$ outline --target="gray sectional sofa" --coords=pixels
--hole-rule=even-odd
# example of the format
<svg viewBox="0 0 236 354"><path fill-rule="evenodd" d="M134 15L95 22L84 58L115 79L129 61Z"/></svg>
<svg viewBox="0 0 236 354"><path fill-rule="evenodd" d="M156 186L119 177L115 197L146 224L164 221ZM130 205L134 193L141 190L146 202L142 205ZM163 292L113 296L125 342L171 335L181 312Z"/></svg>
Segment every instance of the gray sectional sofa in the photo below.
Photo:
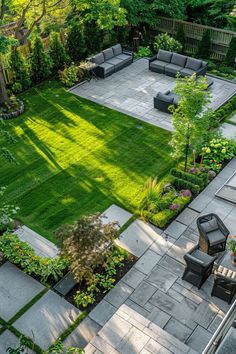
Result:
<svg viewBox="0 0 236 354"><path fill-rule="evenodd" d="M153 57L149 59L149 69L152 71L170 76L175 77L178 72L182 76L190 76L195 73L197 76L202 75L206 75L207 67L208 63L207 62L190 57L176 53L171 52L163 50L159 50L157 54Z"/></svg>
<svg viewBox="0 0 236 354"><path fill-rule="evenodd" d="M102 78L104 78L118 71L127 66L133 62L133 53L128 51L123 50L120 44L116 44L118 45L113 46L90 58L90 61L96 64L95 68L93 70L96 76L98 76Z"/></svg>

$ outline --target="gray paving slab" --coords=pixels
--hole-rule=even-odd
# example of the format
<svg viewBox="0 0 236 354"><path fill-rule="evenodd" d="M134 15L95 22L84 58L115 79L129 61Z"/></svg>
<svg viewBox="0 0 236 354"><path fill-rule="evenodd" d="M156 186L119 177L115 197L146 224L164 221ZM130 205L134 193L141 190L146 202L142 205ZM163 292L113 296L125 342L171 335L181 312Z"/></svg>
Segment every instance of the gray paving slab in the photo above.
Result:
<svg viewBox="0 0 236 354"><path fill-rule="evenodd" d="M156 292L157 288L151 285L145 281L142 281L139 285L134 291L130 297L130 299L136 303L141 306L145 305L145 304L152 296L155 292Z"/></svg>
<svg viewBox="0 0 236 354"><path fill-rule="evenodd" d="M218 313L218 311L217 307L213 305L213 304L203 300L199 305L197 308L197 309L193 315L192 320L194 321L203 327L207 329L208 327L211 323Z"/></svg>
<svg viewBox="0 0 236 354"><path fill-rule="evenodd" d="M45 287L37 281L24 273L15 266L9 262L5 262L0 268L0 317L7 321L8 321L22 308L28 303L37 295L42 291L43 291Z"/></svg>
<svg viewBox="0 0 236 354"><path fill-rule="evenodd" d="M174 353L170 351L163 346L161 345L156 341L152 339L151 338L145 346L145 347L141 352L141 354L157 353L160 354L170 354Z"/></svg>
<svg viewBox="0 0 236 354"><path fill-rule="evenodd" d="M115 307L106 301L104 300L103 300L90 312L89 317L96 322L101 326L104 326L106 323L113 315L116 311L117 310L116 307Z"/></svg>
<svg viewBox="0 0 236 354"><path fill-rule="evenodd" d="M134 267L133 266L127 274L122 278L122 281L127 284L134 289L141 283L145 276L145 274Z"/></svg>
<svg viewBox="0 0 236 354"><path fill-rule="evenodd" d="M135 220L120 236L116 241L117 244L128 251L134 255L138 257L142 256L149 247L155 241L162 236L158 233L158 229L156 229L149 224L144 222L140 220Z"/></svg>
<svg viewBox="0 0 236 354"><path fill-rule="evenodd" d="M168 270L170 270L172 274L174 274L181 277L183 274L185 267L184 265L173 258L167 255L166 255L164 256L163 256L159 263L159 265L160 265Z"/></svg>
<svg viewBox="0 0 236 354"><path fill-rule="evenodd" d="M162 257L155 252L154 252L149 249L141 256L141 257L136 263L134 267L138 270L146 274L150 273L151 271L158 262L159 262L161 258Z"/></svg>
<svg viewBox="0 0 236 354"><path fill-rule="evenodd" d="M184 325L180 322L173 318L171 318L167 323L165 327L164 326L164 330L171 334L177 338L182 342L185 342L190 335L192 334L192 330L188 327Z"/></svg>
<svg viewBox="0 0 236 354"><path fill-rule="evenodd" d="M165 230L164 233L172 237L173 238L178 239L185 230L186 230L187 226L177 221L173 221Z"/></svg>
<svg viewBox="0 0 236 354"><path fill-rule="evenodd" d="M168 251L167 254L171 257L175 259L181 263L185 264L183 257L196 243L189 239L183 236L182 235Z"/></svg>
<svg viewBox="0 0 236 354"><path fill-rule="evenodd" d="M88 317L87 317L79 324L65 340L63 343L66 350L68 347L79 348L84 348L97 334L101 329L102 327L99 325L94 321Z"/></svg>
<svg viewBox="0 0 236 354"><path fill-rule="evenodd" d="M37 302L25 313L14 323L14 327L20 332L31 339L44 350L45 350L74 322L81 312L71 304L61 297L52 291L50 290Z"/></svg>
<svg viewBox="0 0 236 354"><path fill-rule="evenodd" d="M19 338L14 335L13 333L8 330L5 330L0 336L0 353L2 354L6 354L10 352L6 350L9 348L10 347L13 349L15 349L19 347ZM29 349L26 349L26 350L21 353L23 354L34 354L35 352Z"/></svg>
<svg viewBox="0 0 236 354"><path fill-rule="evenodd" d="M221 131L223 136L224 137L228 139L235 139L236 137L236 126L229 123L223 123L221 127Z"/></svg>
<svg viewBox="0 0 236 354"><path fill-rule="evenodd" d="M127 334L122 340L118 348L119 352L122 354L134 354L138 353L142 350L149 340L150 338L142 331L141 331L133 326Z"/></svg>
<svg viewBox="0 0 236 354"><path fill-rule="evenodd" d="M188 226L198 217L199 213L193 209L187 208L180 214L179 215L176 220L187 226Z"/></svg>
<svg viewBox="0 0 236 354"><path fill-rule="evenodd" d="M118 281L120 282L111 290L109 292L105 297L104 300L105 300L117 308L118 308L123 304L133 291L133 288L128 285L122 281Z"/></svg>
<svg viewBox="0 0 236 354"><path fill-rule="evenodd" d="M26 226L24 224L22 227L18 228L15 232L21 240L28 243L34 250L36 254L45 257L53 258L57 257L60 252L59 248L53 243L40 235Z"/></svg>
<svg viewBox="0 0 236 354"><path fill-rule="evenodd" d="M151 272L147 278L146 277L146 282L150 283L153 286L163 291L163 292L167 292L177 279L179 277L175 275L170 271L163 267L159 265L157 265Z"/></svg>
<svg viewBox="0 0 236 354"><path fill-rule="evenodd" d="M173 127L171 121L171 115L154 109L153 104L153 98L159 91L163 92L174 89L175 83L175 79L168 76L148 71L148 59L142 58L126 68L105 79L98 80L94 79L89 82L70 90L74 94L83 97L111 108L130 115L139 119L168 130L172 131ZM214 83L210 91L212 95L210 106L215 110L236 92L236 85L218 78L214 78Z"/></svg>
<svg viewBox="0 0 236 354"><path fill-rule="evenodd" d="M200 326L199 327L198 325L192 334L186 342L187 345L198 352L201 353L204 349L208 343L212 336L212 334L208 331Z"/></svg>
<svg viewBox="0 0 236 354"><path fill-rule="evenodd" d="M102 215L103 217L103 223L106 224L110 222L118 222L118 228L122 227L132 216L133 215L124 209L114 204L112 204L107 210L106 209Z"/></svg>

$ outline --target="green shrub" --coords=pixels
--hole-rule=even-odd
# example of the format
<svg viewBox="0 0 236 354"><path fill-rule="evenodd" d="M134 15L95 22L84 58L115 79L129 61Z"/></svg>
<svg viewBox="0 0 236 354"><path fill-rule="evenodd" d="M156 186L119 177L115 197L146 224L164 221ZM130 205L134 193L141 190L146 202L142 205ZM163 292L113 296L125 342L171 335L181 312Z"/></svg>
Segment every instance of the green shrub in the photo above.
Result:
<svg viewBox="0 0 236 354"><path fill-rule="evenodd" d="M12 71L14 84L13 83L12 89L14 93L18 93L30 87L31 83L29 66L26 60L16 47L12 47L10 55L10 66Z"/></svg>
<svg viewBox="0 0 236 354"><path fill-rule="evenodd" d="M184 52L186 44L186 36L184 30L184 28L182 24L181 23L178 27L176 35L176 39L182 46L182 52Z"/></svg>
<svg viewBox="0 0 236 354"><path fill-rule="evenodd" d="M216 111L214 113L214 118L219 122L225 119L233 113L236 109L236 96L234 96L224 105Z"/></svg>
<svg viewBox="0 0 236 354"><path fill-rule="evenodd" d="M7 260L18 266L26 273L30 275L33 274L39 277L42 282L46 282L49 277L53 277L57 281L63 274L63 270L69 265L66 261L60 257L52 258L44 258L36 255L34 250L27 243L20 240L17 235L13 234L5 234L0 237L0 251L3 252Z"/></svg>
<svg viewBox="0 0 236 354"><path fill-rule="evenodd" d="M234 67L236 55L236 37L233 37L230 42L228 50L225 58L224 63L227 66Z"/></svg>
<svg viewBox="0 0 236 354"><path fill-rule="evenodd" d="M199 177L196 175L185 172L175 168L174 167L171 171L171 175L173 175L175 177L180 178L189 182L190 182L195 185L198 185L201 189L204 188L205 183L204 183L203 179Z"/></svg>
<svg viewBox="0 0 236 354"><path fill-rule="evenodd" d="M78 81L78 67L72 62L70 66L66 67L63 71L59 71L59 77L61 82L67 87L71 87L77 83Z"/></svg>
<svg viewBox="0 0 236 354"><path fill-rule="evenodd" d="M45 51L43 43L41 38L38 35L34 38L32 46L31 65L31 73L33 81L36 83L49 77L51 73L52 62L49 56Z"/></svg>
<svg viewBox="0 0 236 354"><path fill-rule="evenodd" d="M164 228L167 224L169 224L172 219L173 219L176 214L175 212L169 209L165 209L155 214L152 214L151 218L149 220L155 225L160 228Z"/></svg>
<svg viewBox="0 0 236 354"><path fill-rule="evenodd" d="M51 58L52 62L52 70L57 71L63 67L68 60L65 49L61 41L59 33L55 32L51 32L50 37L49 54Z"/></svg>
<svg viewBox="0 0 236 354"><path fill-rule="evenodd" d="M86 48L84 38L83 28L76 17L69 26L68 28L67 39L66 44L67 52L72 61L78 61L84 58L85 56Z"/></svg>
<svg viewBox="0 0 236 354"><path fill-rule="evenodd" d="M145 47L140 46L138 52L134 54L135 59L136 58L149 57L153 54L152 53L150 49L149 46Z"/></svg>
<svg viewBox="0 0 236 354"><path fill-rule="evenodd" d="M212 170L218 171L222 166L223 162L229 160L235 156L236 147L234 142L230 140L222 138L218 138L220 139L213 139L208 143L210 144L205 145L202 149L204 153L204 164L208 165Z"/></svg>
<svg viewBox="0 0 236 354"><path fill-rule="evenodd" d="M190 189L193 194L198 194L200 191L200 187L197 185L183 179L177 177L173 177L172 182L172 183L176 188L180 190L183 189Z"/></svg>
<svg viewBox="0 0 236 354"><path fill-rule="evenodd" d="M198 57L203 58L201 59L206 59L210 58L212 51L212 45L211 38L211 34L209 29L208 29L204 31L203 35L198 47L198 51L197 53Z"/></svg>
<svg viewBox="0 0 236 354"><path fill-rule="evenodd" d="M161 34L155 37L154 45L154 49L158 51L159 49L168 50L166 51L180 52L182 49L182 45L177 40L166 33L162 34Z"/></svg>

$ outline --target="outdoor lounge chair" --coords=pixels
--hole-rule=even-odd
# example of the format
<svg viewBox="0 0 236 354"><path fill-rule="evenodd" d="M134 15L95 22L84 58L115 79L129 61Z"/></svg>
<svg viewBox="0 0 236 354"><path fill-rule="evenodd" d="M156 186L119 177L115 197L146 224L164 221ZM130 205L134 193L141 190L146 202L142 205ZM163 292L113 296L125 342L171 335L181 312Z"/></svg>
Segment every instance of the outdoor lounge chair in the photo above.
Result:
<svg viewBox="0 0 236 354"><path fill-rule="evenodd" d="M223 300L227 301L229 305L231 303L236 293L236 272L233 271L226 268L222 266L219 266L217 270L215 270L214 274L215 278L213 287L211 295L222 299Z"/></svg>
<svg viewBox="0 0 236 354"><path fill-rule="evenodd" d="M202 285L211 274L216 257L213 257L205 253L200 250L198 245L197 245L190 251L184 255L184 259L186 263L186 267L182 277L183 280L187 281L196 286L200 289Z"/></svg>
<svg viewBox="0 0 236 354"><path fill-rule="evenodd" d="M229 231L224 224L220 218L214 213L211 213L206 215L202 216L197 219L197 225L199 232L199 243L200 249L210 255L220 252L224 251L226 246L227 239L229 234Z"/></svg>

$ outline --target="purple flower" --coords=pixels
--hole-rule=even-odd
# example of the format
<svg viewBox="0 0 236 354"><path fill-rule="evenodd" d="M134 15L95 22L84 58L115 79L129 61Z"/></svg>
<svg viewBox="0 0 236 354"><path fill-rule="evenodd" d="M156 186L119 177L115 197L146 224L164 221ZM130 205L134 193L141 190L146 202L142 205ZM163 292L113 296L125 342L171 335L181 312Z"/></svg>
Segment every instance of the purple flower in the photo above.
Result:
<svg viewBox="0 0 236 354"><path fill-rule="evenodd" d="M180 205L176 203L174 203L170 205L169 208L170 210L175 211L179 209L180 207Z"/></svg>
<svg viewBox="0 0 236 354"><path fill-rule="evenodd" d="M191 197L192 195L192 194L191 190L187 189L184 189L180 191L179 195L183 197Z"/></svg>
<svg viewBox="0 0 236 354"><path fill-rule="evenodd" d="M192 174L196 174L198 171L198 169L194 167L190 168L189 172Z"/></svg>

